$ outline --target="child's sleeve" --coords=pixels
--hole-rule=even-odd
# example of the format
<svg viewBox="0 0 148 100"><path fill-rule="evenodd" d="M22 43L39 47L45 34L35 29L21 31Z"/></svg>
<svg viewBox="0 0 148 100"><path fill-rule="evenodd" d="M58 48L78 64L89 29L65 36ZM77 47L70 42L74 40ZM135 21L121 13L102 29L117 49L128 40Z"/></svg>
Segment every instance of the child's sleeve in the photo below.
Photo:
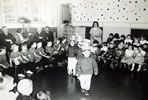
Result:
<svg viewBox="0 0 148 100"><path fill-rule="evenodd" d="M80 75L81 73L81 67L80 62L81 62L79 58L76 65L76 75Z"/></svg>
<svg viewBox="0 0 148 100"><path fill-rule="evenodd" d="M98 69L98 65L96 61L95 60L94 58L93 60L93 67L94 73L96 76L99 72Z"/></svg>

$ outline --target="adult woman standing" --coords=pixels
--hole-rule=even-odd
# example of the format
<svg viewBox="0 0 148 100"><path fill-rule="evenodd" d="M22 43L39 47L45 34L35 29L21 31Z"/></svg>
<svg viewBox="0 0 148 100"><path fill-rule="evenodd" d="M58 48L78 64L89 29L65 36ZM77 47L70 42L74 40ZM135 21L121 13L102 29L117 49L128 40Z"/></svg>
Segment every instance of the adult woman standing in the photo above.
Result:
<svg viewBox="0 0 148 100"><path fill-rule="evenodd" d="M92 44L94 40L97 40L101 45L102 41L102 31L99 27L99 23L96 21L94 21L92 27L92 29L91 27L89 34L90 32L90 37Z"/></svg>

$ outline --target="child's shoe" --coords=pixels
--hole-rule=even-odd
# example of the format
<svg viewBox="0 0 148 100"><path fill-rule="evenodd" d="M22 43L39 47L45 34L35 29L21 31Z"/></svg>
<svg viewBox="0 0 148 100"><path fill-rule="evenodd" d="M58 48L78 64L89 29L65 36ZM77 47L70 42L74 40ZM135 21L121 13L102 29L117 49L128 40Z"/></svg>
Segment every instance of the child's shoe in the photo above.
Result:
<svg viewBox="0 0 148 100"><path fill-rule="evenodd" d="M86 96L90 95L88 90L85 90L85 94Z"/></svg>
<svg viewBox="0 0 148 100"><path fill-rule="evenodd" d="M85 93L85 89L81 89L81 93Z"/></svg>

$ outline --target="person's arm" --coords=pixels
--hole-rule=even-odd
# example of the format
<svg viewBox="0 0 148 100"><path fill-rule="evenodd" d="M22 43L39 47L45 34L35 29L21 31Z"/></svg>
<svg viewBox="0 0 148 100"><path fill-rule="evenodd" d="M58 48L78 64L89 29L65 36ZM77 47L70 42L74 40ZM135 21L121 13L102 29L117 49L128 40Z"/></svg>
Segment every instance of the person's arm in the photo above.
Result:
<svg viewBox="0 0 148 100"><path fill-rule="evenodd" d="M98 75L99 71L98 70L98 65L96 61L95 60L94 58L93 61L93 66L94 74L97 75Z"/></svg>
<svg viewBox="0 0 148 100"><path fill-rule="evenodd" d="M4 69L7 68L8 68L8 67L2 64L0 64L0 66L4 68Z"/></svg>
<svg viewBox="0 0 148 100"><path fill-rule="evenodd" d="M78 77L81 73L81 68L80 59L78 59L78 61L76 65L76 74Z"/></svg>
<svg viewBox="0 0 148 100"><path fill-rule="evenodd" d="M50 58L50 56L47 56L45 52L43 51L38 53L40 54L40 55L46 58Z"/></svg>

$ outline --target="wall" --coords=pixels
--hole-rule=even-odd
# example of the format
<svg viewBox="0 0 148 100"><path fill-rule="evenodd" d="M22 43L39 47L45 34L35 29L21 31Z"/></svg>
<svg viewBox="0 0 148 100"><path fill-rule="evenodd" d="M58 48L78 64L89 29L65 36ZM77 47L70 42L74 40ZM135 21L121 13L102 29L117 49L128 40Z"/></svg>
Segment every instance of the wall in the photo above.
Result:
<svg viewBox="0 0 148 100"><path fill-rule="evenodd" d="M72 3L72 19L73 25L80 26L91 26L93 21L95 20L101 23L101 26L116 26L114 27L118 26L113 23L117 23L121 25L128 24L126 25L135 28L148 28L148 19L147 21L148 15L148 0L73 0Z"/></svg>
<svg viewBox="0 0 148 100"><path fill-rule="evenodd" d="M15 28L20 26L20 24L18 22L18 18L23 17L25 17L31 20L31 26L35 27L38 26L44 26L46 25L52 27L57 27L58 25L58 11L60 3L65 3L63 2L68 0L61 0L61 2L59 2L60 0L28 0L0 0L0 19L3 19L2 25L5 25L11 28Z"/></svg>

